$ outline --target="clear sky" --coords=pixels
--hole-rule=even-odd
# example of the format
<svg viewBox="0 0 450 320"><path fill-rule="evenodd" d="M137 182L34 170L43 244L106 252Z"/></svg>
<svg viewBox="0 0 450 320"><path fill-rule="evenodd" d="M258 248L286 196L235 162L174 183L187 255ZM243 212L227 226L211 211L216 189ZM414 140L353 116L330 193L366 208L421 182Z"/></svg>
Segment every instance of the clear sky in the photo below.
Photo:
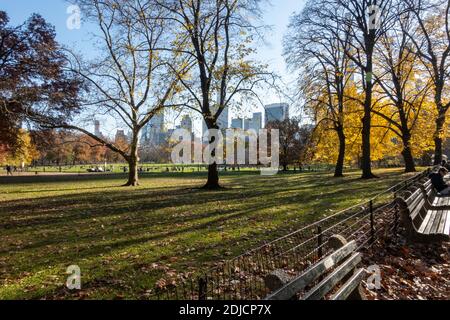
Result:
<svg viewBox="0 0 450 320"><path fill-rule="evenodd" d="M67 10L70 4L64 0L0 0L0 9L7 12L11 20L11 24L18 24L23 22L33 13L39 13L50 23L55 26L58 41L63 44L89 56L92 52L92 40L89 34L90 29L88 25L82 25L80 29L69 30L66 23L69 16ZM281 75L285 83L292 81L293 77L287 73L286 68L282 54L282 42L283 36L286 32L290 17L294 11L300 11L304 4L305 0L272 0L270 4L264 7L264 23L273 27L272 31L268 33L266 39L267 45L260 46L258 56L260 60L269 64L271 69ZM282 102L283 99L273 95L264 97L264 103L268 104L273 103Z"/></svg>

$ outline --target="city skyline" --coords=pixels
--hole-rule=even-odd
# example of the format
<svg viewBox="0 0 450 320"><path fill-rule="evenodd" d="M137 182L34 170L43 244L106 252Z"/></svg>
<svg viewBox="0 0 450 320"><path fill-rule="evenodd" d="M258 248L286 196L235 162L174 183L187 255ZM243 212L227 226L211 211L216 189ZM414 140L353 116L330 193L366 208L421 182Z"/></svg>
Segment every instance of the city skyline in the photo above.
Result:
<svg viewBox="0 0 450 320"><path fill-rule="evenodd" d="M70 14L70 3L64 0L42 0L38 2L17 3L13 2L5 2L0 9L8 12L11 24L20 24L34 13L40 14L55 27L56 37L59 42L66 47L74 50L89 59L99 54L94 44L94 38L92 34L96 28L91 24L83 20L80 29L68 29L67 20ZM255 59L271 66L271 71L276 72L285 84L292 83L294 77L287 69L283 54L283 36L286 32L290 17L293 13L302 9L304 4L303 0L286 0L282 2L264 3L262 20L265 25L270 26L272 30L268 31L263 41L258 41L258 50ZM102 127L104 135L113 136L118 129L127 131L127 128L113 119L98 116L98 120L102 121ZM266 103L279 103L286 98L273 93L260 92L260 99ZM193 122L193 127L197 134L202 134L202 121L196 116L192 116ZM176 128L180 120L176 115L167 115L165 122L170 122L171 127ZM265 108L261 105L253 105L251 109L244 112L262 112ZM236 110L231 110L228 118L241 117L245 118L245 114L236 114Z"/></svg>

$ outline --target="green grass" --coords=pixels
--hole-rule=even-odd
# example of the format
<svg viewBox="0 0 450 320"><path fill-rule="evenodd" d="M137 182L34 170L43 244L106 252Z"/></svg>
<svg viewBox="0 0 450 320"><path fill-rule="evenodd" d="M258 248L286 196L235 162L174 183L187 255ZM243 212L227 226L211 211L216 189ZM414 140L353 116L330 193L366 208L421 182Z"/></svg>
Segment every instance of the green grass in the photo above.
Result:
<svg viewBox="0 0 450 320"><path fill-rule="evenodd" d="M236 256L264 242L286 234L300 226L362 201L407 178L400 170L383 170L375 172L383 179L360 181L358 172L349 173L344 179L334 179L328 174L291 174L265 177L252 173L228 173L222 175L222 182L226 189L214 193L197 189L204 181L204 174L150 174L141 179L141 186L135 189L119 187L124 181L124 175L8 177L0 177L0 299L79 299L146 298L157 281L164 277L175 277L181 273L189 274L211 266L216 262ZM72 293L65 289L66 268L71 265L79 265L82 272L82 292Z"/></svg>
<svg viewBox="0 0 450 320"><path fill-rule="evenodd" d="M149 173L153 174L158 173L167 173L167 169L171 174L177 170L179 171L183 168L185 173L207 172L207 165L190 164L186 165L162 164L157 164L141 163L137 166L144 169L144 174ZM102 163L97 164L75 165L65 165L59 166L55 165L49 166L39 166L27 168L28 173L34 174L36 171L38 174L47 173L70 173L72 174L77 173L82 174L87 173L87 169L99 167L104 168L106 164ZM107 166L109 173L123 173L123 169L124 167L128 168L128 164L124 163L118 163L112 164L108 163ZM309 168L315 170L319 169L320 170L329 169L333 167L329 165L314 165ZM5 168L6 164L0 165L0 174L6 175ZM256 171L256 168L243 168L243 171ZM20 175L20 173L15 173L15 175ZM308 167L304 168L309 170Z"/></svg>

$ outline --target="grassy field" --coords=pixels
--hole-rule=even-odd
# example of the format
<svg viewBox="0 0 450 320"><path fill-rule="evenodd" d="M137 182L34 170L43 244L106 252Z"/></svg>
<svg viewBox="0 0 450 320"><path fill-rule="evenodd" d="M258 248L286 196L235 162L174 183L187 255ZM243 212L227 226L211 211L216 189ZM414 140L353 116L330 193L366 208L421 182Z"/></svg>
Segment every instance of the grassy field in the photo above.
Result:
<svg viewBox="0 0 450 320"><path fill-rule="evenodd" d="M199 165L193 164L185 165L163 164L158 164L140 163L138 167L142 169L144 174L149 173L153 174L158 173L172 173L183 170L186 173L190 173L207 172L208 167L205 165ZM87 173L89 168L90 169L99 167L103 169L105 168L105 164L87 164L85 165L39 166L26 168L25 172L30 174L39 173L37 174L50 173L77 173L82 174ZM125 163L117 163L113 164L107 164L106 169L111 173L124 173L124 167L128 169L128 165ZM303 169L306 171L316 170L321 171L332 170L334 167L327 165L314 165L312 166L307 166ZM6 175L5 164L0 165L0 175ZM257 171L257 168L243 168L243 171ZM23 174L19 172L14 174L16 175Z"/></svg>
<svg viewBox="0 0 450 320"><path fill-rule="evenodd" d="M220 260L232 258L257 245L285 234L302 225L359 202L386 189L409 176L403 175L400 170L383 170L375 172L383 179L361 181L357 172L349 173L346 178L334 179L328 174L290 174L266 177L250 173L228 173L221 176L225 189L214 193L197 189L205 180L204 174L149 174L142 179L141 186L135 189L119 187L124 181L124 175L0 177L0 299L50 298L55 299L145 299L160 278L174 278L182 272L187 274L212 265ZM73 294L65 288L66 268L71 265L79 265L82 273L82 290Z"/></svg>

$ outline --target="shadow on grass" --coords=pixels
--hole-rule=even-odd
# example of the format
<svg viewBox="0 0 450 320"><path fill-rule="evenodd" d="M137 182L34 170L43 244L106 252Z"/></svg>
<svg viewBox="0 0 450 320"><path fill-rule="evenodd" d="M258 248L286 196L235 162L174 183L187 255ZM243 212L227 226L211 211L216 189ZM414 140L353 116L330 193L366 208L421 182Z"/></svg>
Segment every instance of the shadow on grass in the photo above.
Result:
<svg viewBox="0 0 450 320"><path fill-rule="evenodd" d="M131 250L144 250L153 257L139 262L123 261L128 267L113 273L119 278L140 263L160 262L170 252L171 256L184 256L188 262L199 265L203 262L212 262L219 259L214 252L227 249L236 254L241 253L249 248L290 232L292 229L316 220L331 213L330 209L342 209L343 203L358 201L365 194L379 192L402 178L398 176L387 175L383 184L375 185L373 181L362 181L356 176L334 179L328 174L310 174L278 176L272 178L241 174L228 176L226 182L227 189L212 193L201 189L174 187L148 187L120 190L106 186L103 192L97 191L2 202L0 209L0 228L2 232L0 247L0 275L19 279L23 272L37 272L51 266L71 264L79 260L95 269L101 256L109 255L119 259L116 253ZM202 256L196 256L183 250L194 247ZM101 281L102 275L95 279Z"/></svg>

